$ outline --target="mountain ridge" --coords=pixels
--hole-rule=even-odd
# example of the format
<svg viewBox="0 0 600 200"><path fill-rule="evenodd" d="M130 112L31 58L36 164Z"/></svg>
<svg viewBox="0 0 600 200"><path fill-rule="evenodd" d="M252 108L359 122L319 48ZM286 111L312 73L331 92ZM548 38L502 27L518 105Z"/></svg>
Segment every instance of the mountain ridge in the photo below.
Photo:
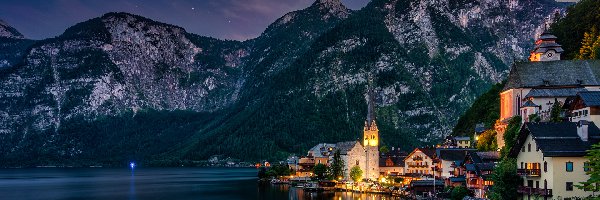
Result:
<svg viewBox="0 0 600 200"><path fill-rule="evenodd" d="M549 13L556 7L553 3L521 0L513 4L499 4L489 0L467 0L459 5L443 0L428 2L412 1L375 0L359 11L351 11L336 0L320 0L305 9L288 13L274 22L258 37L244 42L220 40L189 33L182 28L128 13L109 13L70 27L61 36L37 42L28 49L21 64L0 75L0 142L0 159L13 166L25 161L10 161L23 155L49 155L50 161L34 157L27 164L56 163L71 159L95 163L93 155L105 155L88 137L107 142L120 141L103 147L117 149L104 162L115 163L127 156L149 161L172 163L178 160L201 160L216 154L224 154L248 160L283 158L290 153L302 153L316 142L331 142L349 140L360 137L366 111L366 90L369 76L374 77L378 120L383 144L407 149L417 145L430 144L449 133L457 118L475 98L507 73L510 58L524 57L522 50L530 46L535 29L547 14L526 13L524 7L537 6ZM168 121L177 118L176 126L154 127L152 118ZM501 12L514 12L514 18L499 17ZM132 129L118 121L136 124L140 129ZM152 146L160 150L152 151L143 147ZM112 131L106 127L122 127ZM46 145L47 149L31 148ZM164 137L181 139L167 141Z"/></svg>

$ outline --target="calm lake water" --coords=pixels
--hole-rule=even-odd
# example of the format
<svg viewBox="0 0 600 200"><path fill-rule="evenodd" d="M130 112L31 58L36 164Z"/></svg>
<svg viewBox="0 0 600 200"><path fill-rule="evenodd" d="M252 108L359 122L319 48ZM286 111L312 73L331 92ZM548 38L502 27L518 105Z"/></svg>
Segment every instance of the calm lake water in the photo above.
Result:
<svg viewBox="0 0 600 200"><path fill-rule="evenodd" d="M151 168L145 169L139 168L134 171L127 169L111 169L97 168L81 169L59 168L42 168L40 169L0 169L0 199L13 200L76 200L81 199L92 200L96 199L125 200L179 199L183 200L192 199L196 200L229 199L266 199L270 200L289 199L354 199L367 200L374 199L382 200L395 199L384 195L362 194L356 194L349 192L310 193L285 185L278 186L266 185L258 185L256 177L257 170L252 168Z"/></svg>

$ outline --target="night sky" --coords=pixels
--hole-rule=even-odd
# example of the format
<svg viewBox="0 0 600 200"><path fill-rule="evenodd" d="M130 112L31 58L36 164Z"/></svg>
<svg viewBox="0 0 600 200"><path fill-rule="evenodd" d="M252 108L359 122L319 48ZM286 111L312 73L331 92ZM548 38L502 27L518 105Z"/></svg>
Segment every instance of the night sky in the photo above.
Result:
<svg viewBox="0 0 600 200"><path fill-rule="evenodd" d="M98 17L107 12L126 12L140 15L158 21L180 26L192 33L224 39L244 40L254 38L264 31L268 25L286 13L309 7L315 0L165 0L161 1L155 0L124 0L120 1L114 0L0 0L0 18L18 30L28 38L33 39L41 39L58 36L67 28L79 22ZM361 8L367 4L369 0L341 0L348 8L356 10Z"/></svg>

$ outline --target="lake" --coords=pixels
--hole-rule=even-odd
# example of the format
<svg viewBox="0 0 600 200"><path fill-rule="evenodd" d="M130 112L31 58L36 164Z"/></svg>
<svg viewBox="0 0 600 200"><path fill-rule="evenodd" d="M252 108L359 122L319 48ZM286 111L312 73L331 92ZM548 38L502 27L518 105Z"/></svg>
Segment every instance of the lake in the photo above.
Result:
<svg viewBox="0 0 600 200"><path fill-rule="evenodd" d="M385 195L363 194L357 194L349 192L311 193L285 185L258 185L256 177L257 170L253 168L138 168L133 171L126 168L122 169L92 168L37 168L33 169L0 169L0 199L13 200L76 200L80 199L93 200L97 199L124 200L182 199L207 200L217 199L221 200L254 199L278 200L283 199L339 199L381 200L396 199Z"/></svg>

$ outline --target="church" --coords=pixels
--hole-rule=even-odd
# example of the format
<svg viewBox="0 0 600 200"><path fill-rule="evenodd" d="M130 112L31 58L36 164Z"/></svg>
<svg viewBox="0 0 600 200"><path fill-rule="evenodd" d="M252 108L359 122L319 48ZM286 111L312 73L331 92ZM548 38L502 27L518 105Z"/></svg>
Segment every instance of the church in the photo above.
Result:
<svg viewBox="0 0 600 200"><path fill-rule="evenodd" d="M323 164L328 165L332 162L334 153L339 149L341 157L344 162L344 180L351 180L350 175L350 170L355 166L359 166L363 172L362 179L377 180L380 174L379 167L379 131L376 122L374 97L373 90L369 88L368 93L368 111L363 130L362 144L360 141L351 141L339 142L334 144L324 143L318 144L309 150L307 156L300 158L295 165L290 164L290 167L295 170L297 176L311 176L312 167L313 167L317 164Z"/></svg>

